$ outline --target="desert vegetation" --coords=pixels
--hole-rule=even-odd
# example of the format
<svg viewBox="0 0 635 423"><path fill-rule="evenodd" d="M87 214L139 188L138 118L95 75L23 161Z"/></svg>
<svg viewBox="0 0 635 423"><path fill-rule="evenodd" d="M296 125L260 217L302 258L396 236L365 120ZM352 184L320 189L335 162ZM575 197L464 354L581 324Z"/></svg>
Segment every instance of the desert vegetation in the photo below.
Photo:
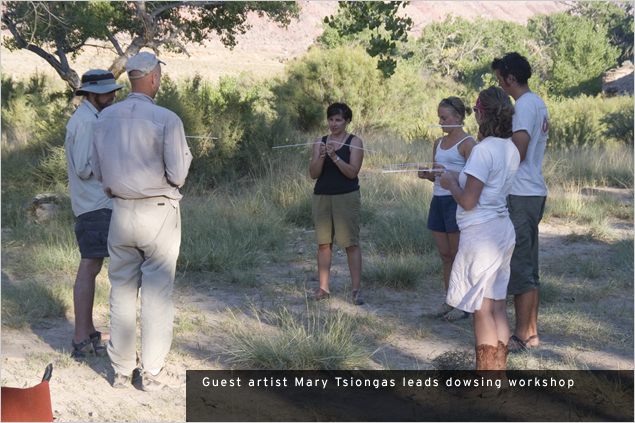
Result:
<svg viewBox="0 0 635 423"><path fill-rule="evenodd" d="M431 161L432 142L442 133L435 125L437 105L444 96L457 95L473 104L480 89L494 81L487 63L511 48L504 40L478 44L489 50L458 58L433 49L446 32L466 33L467 22L449 17L442 23L426 26L421 37L402 47L413 52L412 59L399 61L392 78L385 78L365 49L365 34L338 38L330 29L306 55L287 64L283 75L255 81L248 73L211 82L202 77L164 80L156 102L176 112L184 122L186 134L217 139L189 138L194 160L185 186L182 204L183 230L176 285L177 311L172 361L198 368L331 369L344 368L459 368L472 366L468 354L456 354L472 342L469 322L445 323L426 316L442 302L442 269L430 231L424 229L433 187L413 174L381 174L383 164ZM551 120L544 170L549 192L544 222L558 229L556 249L543 257L540 329L548 346L529 356L510 357L510 369L561 369L602 368L595 360L578 354L601 351L633 361L633 97L601 98L597 82L602 72L633 52L612 43L605 26L589 27L592 18L564 13L558 16L538 17L525 26L494 21L478 23L480 29L471 33L499 34L501 29L517 42L518 51L529 55L538 70L531 87L545 97ZM66 121L76 106L64 82L40 75L2 75L2 330L20 330L43 321L72 320L72 288L79 256L73 229L63 147ZM304 294L317 283L311 216L312 181L307 173L311 150L304 146L273 150L273 146L310 142L326 132L325 109L333 101L344 101L353 109L353 129L375 153L367 153L360 176L362 203L363 288L369 305L357 308L344 304L347 281L344 255L334 253L334 300L308 304ZM558 38L561 29L593 32L603 65L597 69L576 62L569 65L588 72L574 81L564 78L555 55L578 51L557 44L587 39L581 34ZM59 194L61 213L46 222L35 222L22 205L38 193ZM10 369L28 376L38 372L40 364L53 359L61 369L76 365L67 359L69 345L61 343L51 355L30 355L25 365ZM95 306L104 328L108 326L108 281L105 269L99 277ZM401 341L446 343L447 347L425 357L400 351L406 345ZM532 50L532 41L544 47L538 54ZM3 384L11 382L3 364ZM124 100L128 88L123 88L116 99ZM103 375L110 371L102 359ZM440 54L447 62L434 61Z"/></svg>

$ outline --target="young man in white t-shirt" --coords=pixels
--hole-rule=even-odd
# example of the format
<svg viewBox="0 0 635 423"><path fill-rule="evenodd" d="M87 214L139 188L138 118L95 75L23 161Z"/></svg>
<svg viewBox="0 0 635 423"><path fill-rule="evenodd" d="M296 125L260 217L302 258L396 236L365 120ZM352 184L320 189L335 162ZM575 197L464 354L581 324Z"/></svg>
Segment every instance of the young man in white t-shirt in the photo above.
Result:
<svg viewBox="0 0 635 423"><path fill-rule="evenodd" d="M494 59L491 66L495 72L501 88L515 100L515 109L512 140L519 150L521 162L517 172L507 201L510 217L514 225L516 234L516 245L511 262L511 275L507 293L514 296L516 323L514 333L510 338L509 353L519 353L539 344L537 324L540 290L538 259L538 226L544 212L547 190L542 173L542 165L549 126L549 116L544 101L529 89L527 82L533 72L526 58L515 52L506 54L502 59Z"/></svg>

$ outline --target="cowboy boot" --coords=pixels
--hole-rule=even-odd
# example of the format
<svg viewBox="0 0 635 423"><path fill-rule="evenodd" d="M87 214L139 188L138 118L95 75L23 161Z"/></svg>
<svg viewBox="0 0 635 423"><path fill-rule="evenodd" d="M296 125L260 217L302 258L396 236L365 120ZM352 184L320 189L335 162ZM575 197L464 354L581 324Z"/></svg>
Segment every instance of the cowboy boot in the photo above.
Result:
<svg viewBox="0 0 635 423"><path fill-rule="evenodd" d="M497 365L498 377L501 381L501 389L508 389L509 385L508 380L506 376L506 368L508 352L508 346L499 340L498 342L497 349L496 363Z"/></svg>
<svg viewBox="0 0 635 423"><path fill-rule="evenodd" d="M497 347L487 344L482 344L475 347L476 355L476 372L477 376L481 376L481 379L476 378L479 383L479 387L463 387L450 392L454 395L466 398L473 398L479 396L485 397L498 395L498 390L495 385L497 374ZM487 385L488 381L491 381L492 386Z"/></svg>

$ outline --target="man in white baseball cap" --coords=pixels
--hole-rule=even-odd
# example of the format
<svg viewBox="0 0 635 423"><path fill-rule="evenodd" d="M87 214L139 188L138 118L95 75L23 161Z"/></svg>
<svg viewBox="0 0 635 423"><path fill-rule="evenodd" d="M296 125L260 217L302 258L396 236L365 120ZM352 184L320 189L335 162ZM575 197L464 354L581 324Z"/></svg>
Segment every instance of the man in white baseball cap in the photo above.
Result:
<svg viewBox="0 0 635 423"><path fill-rule="evenodd" d="M153 54L146 52L141 52L129 58L126 64L126 71L128 74L130 80L142 78L152 72L158 64L167 65L161 61Z"/></svg>
<svg viewBox="0 0 635 423"><path fill-rule="evenodd" d="M109 274L111 285L110 305L111 319L111 337L107 350L115 373L112 386L116 388L126 388L131 385L137 362L136 308L137 296L141 296L141 389L147 391L169 388L179 388L185 386L185 376L166 369L165 357L171 348L174 312L172 295L177 259L181 243L180 187L184 185L192 157L186 142L182 121L175 113L155 104L154 99L159 89L162 63L151 53L138 53L127 61L126 70L130 79L132 91L125 100L107 109L96 122L94 132L95 175L103 182L104 192L114 200L108 243L110 257Z"/></svg>
<svg viewBox="0 0 635 423"><path fill-rule="evenodd" d="M100 341L110 339L108 334L103 335L95 328L92 315L95 291L95 282L103 263L104 257L108 257L107 240L113 202L104 194L101 182L97 180L92 171L93 127L99 113L112 104L118 90L125 86L117 84L112 72L97 69L86 72L82 77L82 87L76 91L75 95L85 97L68 122L65 143L65 147L70 194L72 209L76 217L75 231L81 257L74 287L74 302L75 324L71 356L75 358L81 358L89 354L105 353L105 348L99 346Z"/></svg>

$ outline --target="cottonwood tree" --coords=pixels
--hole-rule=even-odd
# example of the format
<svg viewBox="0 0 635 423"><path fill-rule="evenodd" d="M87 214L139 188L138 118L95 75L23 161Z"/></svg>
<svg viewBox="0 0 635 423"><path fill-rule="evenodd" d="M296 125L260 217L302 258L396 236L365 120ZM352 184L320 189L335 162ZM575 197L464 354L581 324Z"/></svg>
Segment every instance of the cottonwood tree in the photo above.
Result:
<svg viewBox="0 0 635 423"><path fill-rule="evenodd" d="M407 59L412 57L412 52L404 51L399 51L398 45L405 45L409 39L407 33L411 30L413 23L411 19L406 16L402 17L397 15L400 7L405 8L410 2L352 1L339 1L338 15L325 17L324 22L328 27L336 30L341 37L354 36L370 31L370 35L366 49L367 53L372 57L380 56L377 68L383 72L384 77L389 77L394 74L397 63L395 58Z"/></svg>
<svg viewBox="0 0 635 423"><path fill-rule="evenodd" d="M567 11L570 15L587 17L593 21L597 28L603 27L612 45L618 47L621 52L620 59L632 59L633 55L634 19L635 6L632 1L574 1L562 1L567 7Z"/></svg>
<svg viewBox="0 0 635 423"><path fill-rule="evenodd" d="M254 12L261 16L266 16L283 27L287 26L292 18L298 18L299 8L296 2L259 1L249 2L227 1L187 1L81 2L8 1L2 3L2 29L8 29L12 36L6 37L3 43L9 50L24 49L31 51L46 60L74 91L82 85L78 76L68 63L94 40L106 42L106 46L117 54L109 69L117 78L124 72L127 59L144 48L152 49L157 55L162 49L181 52L189 56L185 44L189 42L200 44L215 32L226 47L233 48L236 44L236 35L245 33L251 26L247 21L248 12Z"/></svg>

